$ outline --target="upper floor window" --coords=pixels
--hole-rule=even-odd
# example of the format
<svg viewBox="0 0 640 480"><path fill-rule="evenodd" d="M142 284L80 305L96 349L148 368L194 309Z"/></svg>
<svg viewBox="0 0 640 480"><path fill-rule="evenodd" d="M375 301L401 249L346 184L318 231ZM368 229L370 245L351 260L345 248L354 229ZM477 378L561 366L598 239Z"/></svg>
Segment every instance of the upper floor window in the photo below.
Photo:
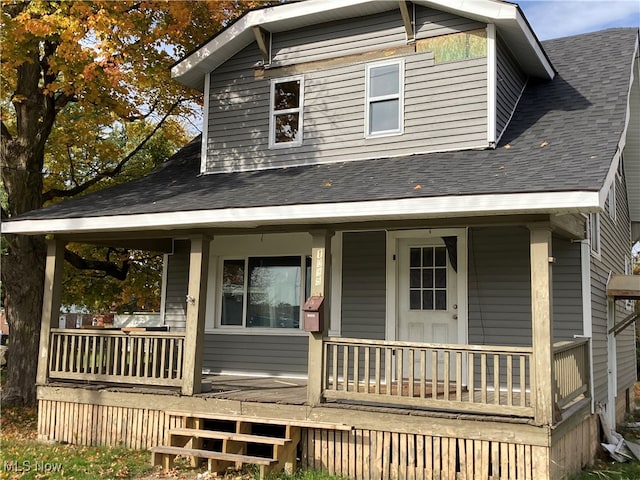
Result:
<svg viewBox="0 0 640 480"><path fill-rule="evenodd" d="M366 69L366 107L365 130L366 136L401 134L403 130L404 65L404 60L369 64Z"/></svg>
<svg viewBox="0 0 640 480"><path fill-rule="evenodd" d="M302 145L303 108L303 94L304 86L303 77L291 77L282 79L276 79L271 81L270 97L269 148L277 148L298 146Z"/></svg>

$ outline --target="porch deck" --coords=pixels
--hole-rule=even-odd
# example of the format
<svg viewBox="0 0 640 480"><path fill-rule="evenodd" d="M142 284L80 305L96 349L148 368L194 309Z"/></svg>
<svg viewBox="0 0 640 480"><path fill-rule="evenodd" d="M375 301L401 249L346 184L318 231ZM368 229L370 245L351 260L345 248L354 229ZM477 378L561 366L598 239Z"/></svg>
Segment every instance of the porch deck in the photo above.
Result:
<svg viewBox="0 0 640 480"><path fill-rule="evenodd" d="M307 382L303 379L275 378L262 378L220 375L208 375L203 377L203 382L210 390L199 395L208 398L214 398L247 402L260 402L293 405L305 405L307 400ZM386 405L383 400L372 402L352 401L343 399L330 401L326 403L343 406L354 405L381 406L394 406L393 401ZM480 389L476 389L473 393L473 400L468 389L462 388L462 402L482 403L482 393ZM495 400L495 392L487 391L486 403L499 404L506 404L508 392L503 391L499 392L499 399ZM454 394L456 390L455 385L449 385L449 390L445 393L443 384L439 384L436 394L436 399L443 400ZM420 388L417 384L414 390L413 398L419 398ZM520 392L512 392L515 402L520 403ZM431 397L433 393L430 385L426 385L427 394ZM529 402L530 392L525 392L525 403ZM397 392L397 385L392 385L393 393ZM402 395L406 397L408 394L406 386Z"/></svg>
<svg viewBox="0 0 640 480"><path fill-rule="evenodd" d="M224 400L233 402L301 406L307 405L307 381L303 379L268 377L253 377L234 375L217 375L209 374L202 377L203 392L193 395L194 398L209 400ZM118 385L103 383L94 383L90 385L72 381L49 382L48 386L54 388L72 388L119 393L152 394L162 396L179 396L181 392L176 388L146 386ZM368 402L337 399L324 402L323 406L350 409L365 409L371 411L385 411L392 409L398 413L409 412L413 415L417 414L438 416L447 415L447 409L410 407L397 406L391 399L388 404L383 401ZM481 403L482 393L480 389L475 390L471 401L469 389L463 388L462 402ZM493 391L488 391L486 401L490 404L505 403L509 392L501 391L497 400ZM503 416L519 423L530 423L530 418L518 416ZM445 399L445 392L440 384L436 398L440 400ZM581 396L562 410L567 411L582 399ZM520 402L520 392L512 392L514 402ZM460 412L449 412L448 414L460 419ZM449 396L455 392L455 385L450 385ZM525 392L525 401L529 402L531 392ZM431 388L427 385L427 391L431 397ZM480 414L469 416L479 418ZM419 387L414 390L419 393Z"/></svg>

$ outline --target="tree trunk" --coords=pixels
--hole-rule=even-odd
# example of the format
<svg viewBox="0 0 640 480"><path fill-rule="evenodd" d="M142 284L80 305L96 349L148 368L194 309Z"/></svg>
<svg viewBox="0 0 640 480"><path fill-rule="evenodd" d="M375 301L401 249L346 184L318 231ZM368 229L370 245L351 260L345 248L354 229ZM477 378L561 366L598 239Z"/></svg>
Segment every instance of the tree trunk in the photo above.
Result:
<svg viewBox="0 0 640 480"><path fill-rule="evenodd" d="M9 327L9 342L7 354L7 371L6 382L2 394L2 406L23 405L34 406L36 402L36 388L35 381L37 369L41 316L42 309L45 259L45 241L40 237L7 235L6 238L11 246L7 255L2 255L2 282L6 297L6 314Z"/></svg>
<svg viewBox="0 0 640 480"><path fill-rule="evenodd" d="M36 379L44 282L44 274L46 249L44 239L40 237L17 235L6 235L7 254L2 256L2 281L5 292L6 317L9 328L9 347L7 353L7 378L2 394L2 405L36 405ZM29 52L31 58L17 68L17 87L12 102L16 112L16 132L12 135L3 123L0 154L3 184L7 195L7 214L13 217L42 207L44 148L56 115L54 100L51 96L44 95L39 85L42 75L38 44Z"/></svg>

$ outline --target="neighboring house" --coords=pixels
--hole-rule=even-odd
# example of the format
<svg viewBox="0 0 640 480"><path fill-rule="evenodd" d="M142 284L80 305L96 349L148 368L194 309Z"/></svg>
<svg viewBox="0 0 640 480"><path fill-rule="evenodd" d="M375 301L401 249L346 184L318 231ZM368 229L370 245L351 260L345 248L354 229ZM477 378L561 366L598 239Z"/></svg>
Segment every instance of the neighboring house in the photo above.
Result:
<svg viewBox="0 0 640 480"><path fill-rule="evenodd" d="M621 28L539 43L516 4L492 0L388 2L308 0L249 12L172 68L174 78L205 93L204 133L147 177L3 222L2 232L49 235L47 278L38 379L39 435L44 439L85 443L123 443L138 448L156 447L155 460L168 464L177 452L210 459L212 469L243 461L290 468L298 457L303 467L323 469L357 478L562 478L592 462L599 442L598 413L612 426L631 404L636 373L632 312L627 301L639 296L640 286L629 274L631 245L640 239L640 104L637 30ZM109 243L166 252L162 312L168 332L57 329L62 246L68 241ZM256 459L267 430L281 425L284 439L269 452L278 462ZM303 304L323 296L321 312ZM225 421L234 432L218 433ZM214 374L202 382L201 369Z"/></svg>

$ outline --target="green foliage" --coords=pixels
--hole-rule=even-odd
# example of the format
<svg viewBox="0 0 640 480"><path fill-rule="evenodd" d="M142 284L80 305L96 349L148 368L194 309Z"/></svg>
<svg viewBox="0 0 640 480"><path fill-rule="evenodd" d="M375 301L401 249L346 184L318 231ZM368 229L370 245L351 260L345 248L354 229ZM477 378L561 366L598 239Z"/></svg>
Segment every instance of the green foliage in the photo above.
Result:
<svg viewBox="0 0 640 480"><path fill-rule="evenodd" d="M99 479L136 479L140 480L162 478L187 479L196 479L201 469L192 469L188 461L177 458L175 470L166 476L158 474L158 468L150 467L150 452L117 447L82 446L56 443L48 444L37 442L37 414L35 409L19 408L3 409L0 419L0 468L0 479L49 479L53 480L62 479L88 480ZM281 474L269 476L269 480L347 480L347 478L314 471L300 471L292 475ZM255 467L249 466L242 472L231 472L218 478L232 480L258 480L260 471Z"/></svg>
<svg viewBox="0 0 640 480"><path fill-rule="evenodd" d="M160 307L163 254L136 250L116 249L118 250L79 244L71 244L67 247L79 254L84 258L96 258L120 264L127 259L130 263L129 272L125 280L118 280L100 271L88 270L80 270L65 262L63 278L62 304L83 307L92 312L115 312L120 313L141 311L158 312Z"/></svg>
<svg viewBox="0 0 640 480"><path fill-rule="evenodd" d="M130 450L123 447L92 447L63 444L46 444L36 441L37 417L35 409L3 409L1 421L0 454L0 478L5 479L70 479L83 480L129 478L151 471L148 452Z"/></svg>
<svg viewBox="0 0 640 480"><path fill-rule="evenodd" d="M622 463L611 463L601 462L592 468L586 470L572 479L573 480L636 480L640 478L640 462L634 461L636 462Z"/></svg>

